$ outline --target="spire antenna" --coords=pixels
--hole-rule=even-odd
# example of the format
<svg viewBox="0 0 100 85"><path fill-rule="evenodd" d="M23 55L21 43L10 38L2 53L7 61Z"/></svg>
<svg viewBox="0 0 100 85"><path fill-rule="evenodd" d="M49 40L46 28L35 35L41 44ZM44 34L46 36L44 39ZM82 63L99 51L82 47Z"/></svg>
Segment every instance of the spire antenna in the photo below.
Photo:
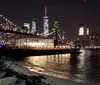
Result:
<svg viewBox="0 0 100 85"><path fill-rule="evenodd" d="M47 7L45 7L45 16L47 16Z"/></svg>

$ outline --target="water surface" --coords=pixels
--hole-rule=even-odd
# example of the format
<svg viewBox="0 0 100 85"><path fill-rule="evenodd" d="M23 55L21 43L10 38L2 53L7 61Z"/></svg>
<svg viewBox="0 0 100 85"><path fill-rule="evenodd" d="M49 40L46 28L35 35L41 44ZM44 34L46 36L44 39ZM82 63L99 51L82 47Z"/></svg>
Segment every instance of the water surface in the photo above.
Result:
<svg viewBox="0 0 100 85"><path fill-rule="evenodd" d="M53 55L37 56L32 56L24 57L24 60L15 61L17 62L17 63L26 68L30 71L32 72L36 72L42 74L49 75L55 77L64 79L68 79L74 81L85 83L88 83L92 85L100 85L100 54L100 50L87 50L81 49L82 54L65 54Z"/></svg>

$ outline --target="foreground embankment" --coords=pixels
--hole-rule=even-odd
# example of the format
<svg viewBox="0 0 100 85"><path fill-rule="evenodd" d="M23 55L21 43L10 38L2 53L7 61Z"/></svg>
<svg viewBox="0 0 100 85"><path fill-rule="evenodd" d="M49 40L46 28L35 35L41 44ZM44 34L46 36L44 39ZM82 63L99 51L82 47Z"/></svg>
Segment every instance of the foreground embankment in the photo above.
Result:
<svg viewBox="0 0 100 85"><path fill-rule="evenodd" d="M1 61L0 59L0 85L50 85L50 84L43 82L42 79L47 79L43 77L45 76L38 75L38 76L33 75L35 76L31 75L30 76L26 74L24 73L26 72L23 73L20 68L20 72L15 70L11 67L10 67L8 62L7 65L8 63L8 67L5 63L5 61ZM16 66L15 68L17 69Z"/></svg>
<svg viewBox="0 0 100 85"><path fill-rule="evenodd" d="M86 85L88 84L84 84L68 80L61 79L50 76L45 75L41 76L41 75L34 72L31 72L27 69L23 67L19 64L15 62L11 61L7 61L3 59L4 60L0 59L3 61L0 61L0 69L1 73L0 74L0 79L1 77L0 82L1 80L2 79L10 77L12 78L16 78L17 79L15 83L15 84L12 85ZM1 74L2 72L3 74L2 76Z"/></svg>

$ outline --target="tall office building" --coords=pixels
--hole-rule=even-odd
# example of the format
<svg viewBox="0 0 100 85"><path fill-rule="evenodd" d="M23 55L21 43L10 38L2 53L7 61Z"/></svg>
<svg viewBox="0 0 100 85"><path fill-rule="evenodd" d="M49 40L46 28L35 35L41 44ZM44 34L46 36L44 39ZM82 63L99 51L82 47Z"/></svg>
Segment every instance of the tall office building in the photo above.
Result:
<svg viewBox="0 0 100 85"><path fill-rule="evenodd" d="M88 25L80 25L79 28L79 32L78 36L80 37L78 37L80 45L83 46L89 45L89 29Z"/></svg>
<svg viewBox="0 0 100 85"><path fill-rule="evenodd" d="M84 36L89 35L89 27L86 25L80 25L79 28L79 36Z"/></svg>
<svg viewBox="0 0 100 85"><path fill-rule="evenodd" d="M30 24L28 23L24 23L24 26L27 27L27 33L30 33Z"/></svg>
<svg viewBox="0 0 100 85"><path fill-rule="evenodd" d="M36 22L33 18L32 23L31 33L33 34L36 33Z"/></svg>
<svg viewBox="0 0 100 85"><path fill-rule="evenodd" d="M47 7L45 7L45 11L44 22L43 21L44 25L43 28L44 26L44 33L43 33L45 37L46 35L47 37L47 35L49 32L49 20L47 14Z"/></svg>

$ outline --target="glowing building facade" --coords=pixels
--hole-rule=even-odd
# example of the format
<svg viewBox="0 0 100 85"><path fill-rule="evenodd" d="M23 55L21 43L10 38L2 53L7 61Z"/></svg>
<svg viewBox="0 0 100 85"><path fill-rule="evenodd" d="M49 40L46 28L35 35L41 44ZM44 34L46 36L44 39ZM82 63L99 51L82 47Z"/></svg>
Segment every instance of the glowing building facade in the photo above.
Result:
<svg viewBox="0 0 100 85"><path fill-rule="evenodd" d="M54 47L54 40L51 38L41 38L37 37L39 38L25 38L17 39L16 42L16 46L21 47L29 48L38 49L52 48Z"/></svg>
<svg viewBox="0 0 100 85"><path fill-rule="evenodd" d="M89 37L89 27L86 25L80 25L79 28L78 37L76 41L76 45L81 46L86 46L90 44Z"/></svg>
<svg viewBox="0 0 100 85"><path fill-rule="evenodd" d="M27 33L30 33L30 24L28 23L24 23L24 26L27 27Z"/></svg>
<svg viewBox="0 0 100 85"><path fill-rule="evenodd" d="M87 25L83 25L79 27L79 36L85 36L89 35L89 29Z"/></svg>
<svg viewBox="0 0 100 85"><path fill-rule="evenodd" d="M36 33L36 21L34 20L32 20L32 24L31 33L34 34Z"/></svg>
<svg viewBox="0 0 100 85"><path fill-rule="evenodd" d="M79 35L84 35L84 27L83 26L79 28Z"/></svg>
<svg viewBox="0 0 100 85"><path fill-rule="evenodd" d="M44 33L43 33L45 37L46 35L47 37L47 35L49 32L49 20L47 14L47 7L45 7L45 11L44 22L43 20L44 24L44 27L43 25L44 29Z"/></svg>
<svg viewBox="0 0 100 85"><path fill-rule="evenodd" d="M89 28L87 28L87 35L89 35Z"/></svg>

